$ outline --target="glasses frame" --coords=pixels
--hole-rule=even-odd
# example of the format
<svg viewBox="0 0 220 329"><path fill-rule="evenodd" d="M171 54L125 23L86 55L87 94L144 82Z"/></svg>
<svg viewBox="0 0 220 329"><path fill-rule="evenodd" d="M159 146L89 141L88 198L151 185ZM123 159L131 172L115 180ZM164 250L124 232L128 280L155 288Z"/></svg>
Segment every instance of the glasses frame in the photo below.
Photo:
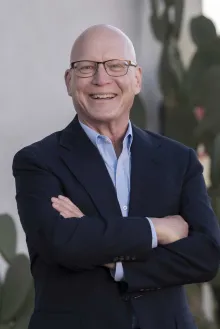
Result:
<svg viewBox="0 0 220 329"><path fill-rule="evenodd" d="M86 76L77 75L77 72L76 74L78 77L85 78L91 77L95 75L97 73L99 65L102 64L103 64L104 67L106 72L109 76L116 77L118 77L126 75L128 72L129 67L137 67L137 63L134 62L130 60L120 59L112 59L108 60L101 62L89 60L81 60L73 62L70 63L70 69L76 70L75 69L74 65L77 63L84 62L88 61L87 62L95 63L96 65L96 69L94 73L92 75ZM127 62L127 70L124 74L118 75L110 75L107 71L105 64L109 62L113 61L116 60Z"/></svg>

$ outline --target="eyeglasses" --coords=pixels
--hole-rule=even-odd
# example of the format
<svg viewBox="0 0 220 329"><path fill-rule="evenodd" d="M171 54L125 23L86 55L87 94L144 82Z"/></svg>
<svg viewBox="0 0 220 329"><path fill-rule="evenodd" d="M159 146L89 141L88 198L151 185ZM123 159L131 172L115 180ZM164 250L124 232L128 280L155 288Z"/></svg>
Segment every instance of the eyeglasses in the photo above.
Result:
<svg viewBox="0 0 220 329"><path fill-rule="evenodd" d="M98 69L98 64L103 64L106 72L109 76L116 77L126 75L130 66L137 67L137 64L129 60L125 60L111 59L113 60L108 60L103 62L99 62L87 60L83 60L74 62L71 63L70 67L75 70L76 75L79 77L91 77L95 75Z"/></svg>

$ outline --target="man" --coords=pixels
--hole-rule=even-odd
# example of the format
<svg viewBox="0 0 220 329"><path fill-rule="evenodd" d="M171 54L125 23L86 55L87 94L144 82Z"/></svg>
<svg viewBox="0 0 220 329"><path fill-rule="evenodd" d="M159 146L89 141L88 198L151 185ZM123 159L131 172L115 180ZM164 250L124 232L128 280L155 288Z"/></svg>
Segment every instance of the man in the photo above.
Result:
<svg viewBox="0 0 220 329"><path fill-rule="evenodd" d="M129 329L133 328L150 329L191 329L195 327L186 299L183 285L211 280L218 271L220 251L219 227L209 202L202 174L202 168L193 150L166 138L140 129L130 123L129 115L135 95L141 90L141 69L136 63L135 51L130 40L119 30L111 26L99 25L88 29L79 36L72 47L70 67L64 74L68 93L72 98L77 115L67 128L21 150L15 155L13 166L17 192L16 197L20 219L26 234L36 292L34 312L29 325L30 329L48 328L101 329Z"/></svg>

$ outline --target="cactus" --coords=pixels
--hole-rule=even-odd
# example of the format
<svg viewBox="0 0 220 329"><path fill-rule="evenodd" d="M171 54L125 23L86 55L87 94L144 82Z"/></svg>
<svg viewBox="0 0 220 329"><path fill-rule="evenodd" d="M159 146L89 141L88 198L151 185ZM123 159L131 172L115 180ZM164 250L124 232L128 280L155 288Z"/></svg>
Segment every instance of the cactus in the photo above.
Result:
<svg viewBox="0 0 220 329"><path fill-rule="evenodd" d="M201 89L201 83L203 83L203 77L207 70L212 67L220 64L220 39L217 34L214 24L211 20L202 15L192 19L190 23L190 28L192 40L193 40L197 49L192 59L188 69L185 73L184 82L184 89L188 96L192 105L192 106L196 104L201 95L200 93Z"/></svg>
<svg viewBox="0 0 220 329"><path fill-rule="evenodd" d="M160 113L163 120L162 125L163 129L162 133L167 136L196 149L199 144L205 145L206 151L211 158L211 186L207 186L214 210L220 219L220 110L219 106L220 102L220 39L217 35L215 27L211 20L201 15L192 19L190 23L190 28L191 36L197 48L188 69L184 68L181 60L181 56L177 44L178 38L180 33L183 10L184 6L183 1L177 0L151 0L151 4L152 14L150 19L152 30L156 39L163 44L163 49L159 65L158 80L163 97L162 112ZM190 285L187 289L187 293L192 311L200 328L210 328L204 316L201 306L201 285ZM217 303L217 317L220 325L220 274L218 274L211 284ZM162 2L165 7L163 13L159 16L159 6ZM171 8L175 14L173 20L171 20ZM216 328L216 324L213 322L211 327Z"/></svg>
<svg viewBox="0 0 220 329"><path fill-rule="evenodd" d="M184 0L151 0L151 9L152 11L150 20L152 30L156 39L162 43L162 50L158 72L158 81L163 97L160 116L162 119L160 132L165 135L179 141L192 147L195 147L195 141L193 137L193 131L196 126L196 121L191 109L188 97L187 96L183 87L183 82L185 75L185 69L183 64L178 46L178 41L180 34L184 9ZM164 12L159 16L159 5L164 4ZM188 127L186 135L185 124Z"/></svg>
<svg viewBox="0 0 220 329"><path fill-rule="evenodd" d="M180 94L180 84L184 73L184 69L180 54L178 47L178 39L180 34L180 30L182 21L183 11L183 0L151 0L151 11L152 11L150 20L151 24L151 28L157 40L162 43L162 50L160 62L159 67L159 83L161 91L165 99L165 103L172 103L178 101ZM160 16L159 12L160 4L164 4L164 11ZM170 16L174 13L173 17Z"/></svg>
<svg viewBox="0 0 220 329"><path fill-rule="evenodd" d="M0 218L0 252L5 260L8 262L13 259L15 255L16 243L16 232L14 223L10 217L11 216L6 215L2 215Z"/></svg>
<svg viewBox="0 0 220 329"><path fill-rule="evenodd" d="M0 329L26 329L28 325L31 313L33 309L34 291L32 277L29 268L29 260L25 254L16 254L16 232L14 223L12 219L9 215L5 214L0 216L0 253L4 260L7 262L8 266L4 282L0 282Z"/></svg>

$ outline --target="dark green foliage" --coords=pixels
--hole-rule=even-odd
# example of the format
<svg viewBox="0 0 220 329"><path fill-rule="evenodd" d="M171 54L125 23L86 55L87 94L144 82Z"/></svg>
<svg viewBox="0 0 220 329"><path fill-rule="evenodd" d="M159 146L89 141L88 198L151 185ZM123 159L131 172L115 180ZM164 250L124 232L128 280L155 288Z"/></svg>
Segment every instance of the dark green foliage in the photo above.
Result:
<svg viewBox="0 0 220 329"><path fill-rule="evenodd" d="M26 329L28 325L33 306L34 296L34 289L29 267L29 260L26 255L20 254L16 254L15 250L16 246L16 232L13 220L9 215L5 214L0 216L0 253L1 255L8 265L8 267L4 281L5 282L0 282L0 329Z"/></svg>
<svg viewBox="0 0 220 329"><path fill-rule="evenodd" d="M191 37L196 46L196 50L188 68L185 68L181 60L181 55L178 46L178 40L180 33L184 5L183 1L177 0L151 0L151 4L152 12L150 20L152 31L157 41L161 42L162 46L161 57L158 70L158 80L163 97L161 118L163 118L161 133L176 140L196 149L199 144L204 144L207 152L211 159L211 185L208 190L213 206L218 218L220 218L220 37L217 35L215 27L211 20L201 15L192 19L190 23L190 27ZM187 288L187 292L192 310L200 329L205 328L216 328L216 324L208 324L204 317L203 311L201 308L201 296L200 285L191 285ZM213 292L217 301L217 317L220 325L220 280L220 275L219 273L212 283ZM175 14L174 19L170 20L169 12L171 8ZM159 15L159 4L164 4L164 11Z"/></svg>

